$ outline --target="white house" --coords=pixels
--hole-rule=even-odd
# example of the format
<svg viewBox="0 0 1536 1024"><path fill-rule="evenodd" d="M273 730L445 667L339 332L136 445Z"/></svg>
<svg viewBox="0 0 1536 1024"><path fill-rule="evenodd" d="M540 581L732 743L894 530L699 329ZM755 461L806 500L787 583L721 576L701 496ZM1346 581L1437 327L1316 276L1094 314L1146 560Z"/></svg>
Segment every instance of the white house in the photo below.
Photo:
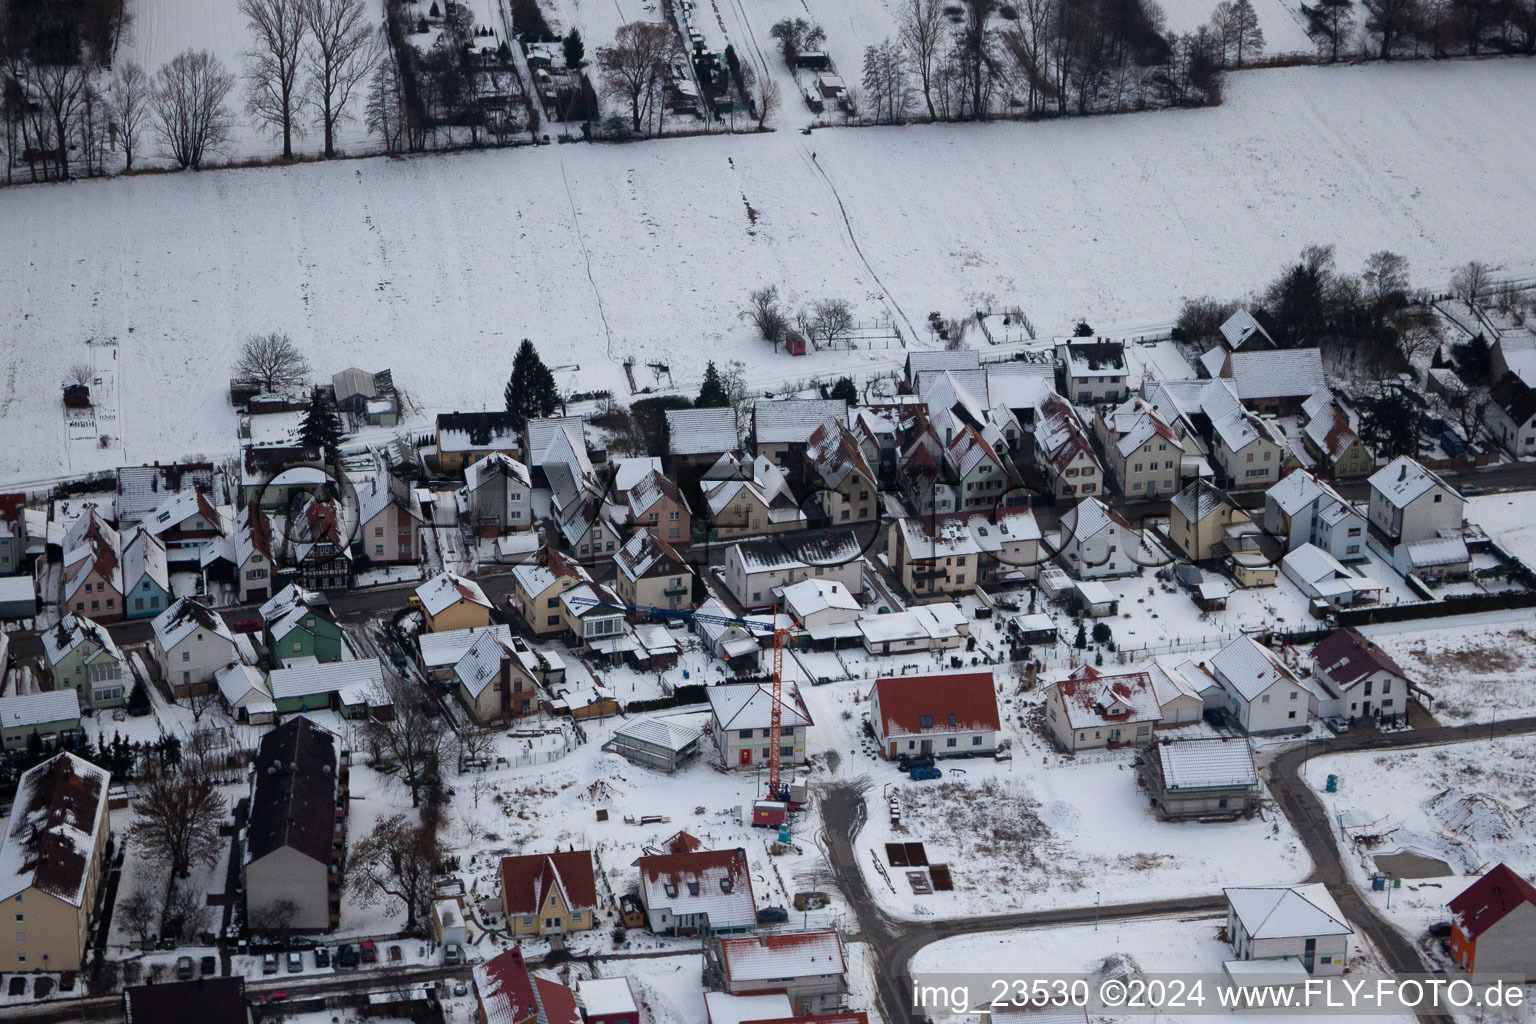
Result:
<svg viewBox="0 0 1536 1024"><path fill-rule="evenodd" d="M1058 562L1077 578L1104 578L1136 574L1141 566L1133 559L1141 540L1130 522L1095 498L1083 498L1061 518Z"/></svg>
<svg viewBox="0 0 1536 1024"><path fill-rule="evenodd" d="M1376 644L1353 629L1339 629L1319 642L1311 652L1314 677L1336 696L1336 704L1321 706L1318 713L1324 717L1340 717L1350 719L1387 717L1406 714L1412 682L1401 666Z"/></svg>
<svg viewBox="0 0 1536 1024"><path fill-rule="evenodd" d="M992 672L974 672L939 675L878 678L869 694L869 720L883 755L893 760L904 753L948 757L967 755L991 755L996 748L1000 722Z"/></svg>
<svg viewBox="0 0 1536 1024"><path fill-rule="evenodd" d="M193 692L209 692L219 670L240 660L234 637L219 614L191 598L180 598L153 620L154 652L163 670L165 679L179 699Z"/></svg>
<svg viewBox="0 0 1536 1024"><path fill-rule="evenodd" d="M758 669L761 651L760 634L735 621L736 616L716 598L711 597L698 607L693 626L706 650L735 669Z"/></svg>
<svg viewBox="0 0 1536 1024"><path fill-rule="evenodd" d="M1399 456L1369 478L1370 493L1368 515L1371 526L1379 530L1395 545L1439 538L1443 530L1459 536L1463 520L1464 498L1435 473L1407 456Z"/></svg>
<svg viewBox="0 0 1536 1024"><path fill-rule="evenodd" d="M683 852L640 857L635 863L640 875L640 899L652 932L678 935L748 931L756 928L756 906L751 884L751 869L745 850L739 847L731 850Z"/></svg>
<svg viewBox="0 0 1536 1024"><path fill-rule="evenodd" d="M1123 401L1130 392L1130 374L1123 343L1105 338L1089 338L1065 339L1057 343L1057 352L1063 367L1065 395L1080 406Z"/></svg>
<svg viewBox="0 0 1536 1024"><path fill-rule="evenodd" d="M837 580L807 579L784 588L781 597L783 607L814 640L859 635L857 623L861 610L859 602L843 584Z"/></svg>
<svg viewBox="0 0 1536 1024"><path fill-rule="evenodd" d="M256 667L241 663L236 663L224 667L215 674L215 680L221 695L234 718L252 724L270 724L275 720L276 706L264 673Z"/></svg>
<svg viewBox="0 0 1536 1024"><path fill-rule="evenodd" d="M727 768L750 767L768 764L771 756L771 727L772 701L771 687L759 682L710 686L708 692L711 714L710 726ZM780 757L783 764L805 764L808 731L813 723L796 686L790 684L780 698Z"/></svg>
<svg viewBox="0 0 1536 1024"><path fill-rule="evenodd" d="M862 546L853 531L841 531L813 540L772 538L744 541L732 545L725 550L722 569L725 584L744 608L766 608L775 603L777 591L807 579L818 579L837 582L850 594L856 596L863 592Z"/></svg>
<svg viewBox="0 0 1536 1024"><path fill-rule="evenodd" d="M1330 485L1304 470L1297 469L1289 473L1266 491L1263 524L1266 532L1285 541L1287 550L1293 551L1308 543L1314 545L1341 562L1357 561L1366 558L1367 517L1359 508L1347 501Z"/></svg>
<svg viewBox="0 0 1536 1024"><path fill-rule="evenodd" d="M1295 960L1312 975L1338 975L1344 972L1352 929L1324 884L1314 883L1287 887L1226 888L1224 892L1228 902L1227 935L1238 960Z"/></svg>
<svg viewBox="0 0 1536 1024"><path fill-rule="evenodd" d="M1239 725L1250 734L1273 733L1304 730L1308 724L1311 693L1272 651L1247 636L1241 636L1211 658L1209 668L1227 696L1227 708Z"/></svg>
<svg viewBox="0 0 1536 1024"><path fill-rule="evenodd" d="M503 453L493 453L465 468L465 493L470 525L478 532L531 529L533 523L531 478L527 466Z"/></svg>
<svg viewBox="0 0 1536 1024"><path fill-rule="evenodd" d="M1381 583L1345 566L1325 550L1311 544L1306 544L1284 555L1280 567L1285 576L1293 582L1309 600L1322 600L1335 607L1343 607L1377 599L1384 588Z"/></svg>

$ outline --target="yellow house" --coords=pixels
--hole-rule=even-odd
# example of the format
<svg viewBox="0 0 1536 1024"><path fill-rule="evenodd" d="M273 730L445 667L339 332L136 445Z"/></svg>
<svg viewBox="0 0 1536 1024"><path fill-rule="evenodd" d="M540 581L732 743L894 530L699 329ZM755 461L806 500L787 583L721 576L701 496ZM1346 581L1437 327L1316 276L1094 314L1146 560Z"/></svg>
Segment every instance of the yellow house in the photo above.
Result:
<svg viewBox="0 0 1536 1024"><path fill-rule="evenodd" d="M597 895L591 852L583 850L502 858L501 865L502 902L509 933L513 935L549 935L589 929L597 925Z"/></svg>
<svg viewBox="0 0 1536 1024"><path fill-rule="evenodd" d="M477 583L451 572L445 572L417 587L415 594L420 603L427 633L463 629L482 628L491 625L491 602Z"/></svg>
<svg viewBox="0 0 1536 1024"><path fill-rule="evenodd" d="M1184 556L1194 562L1199 563L1223 557L1233 549L1228 534L1233 528L1252 527L1252 517L1232 502L1224 492L1203 481L1196 481L1176 495L1170 503L1169 537Z"/></svg>
<svg viewBox="0 0 1536 1024"><path fill-rule="evenodd" d="M562 632L566 627L560 597L566 591L590 580L589 574L580 566L554 551L547 551L544 564L529 563L517 566L513 572L513 599L529 630L537 637L551 636Z"/></svg>
<svg viewBox="0 0 1536 1024"><path fill-rule="evenodd" d="M22 774L7 835L0 846L0 901L5 905L6 924L0 931L0 971L10 972L79 970L83 963L108 834L108 794L110 775L104 770L69 753L62 753Z"/></svg>

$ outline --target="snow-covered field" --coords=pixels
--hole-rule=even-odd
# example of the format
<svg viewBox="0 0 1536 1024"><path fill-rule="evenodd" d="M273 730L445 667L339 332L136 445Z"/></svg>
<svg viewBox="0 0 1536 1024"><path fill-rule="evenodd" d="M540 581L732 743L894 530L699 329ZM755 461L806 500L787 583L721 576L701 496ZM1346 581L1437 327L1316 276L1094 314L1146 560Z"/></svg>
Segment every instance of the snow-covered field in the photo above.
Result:
<svg viewBox="0 0 1536 1024"><path fill-rule="evenodd" d="M1536 665L1536 612L1522 609L1437 620L1397 623L1363 627L1362 631L1390 654L1433 696L1432 714L1446 725L1536 715L1536 687L1531 686L1531 671Z"/></svg>
<svg viewBox="0 0 1536 1024"><path fill-rule="evenodd" d="M1536 492L1513 492L1467 498L1465 518L1481 527L1508 554L1530 567L1536 567Z"/></svg>
<svg viewBox="0 0 1536 1024"><path fill-rule="evenodd" d="M893 318L926 345L925 314L1018 304L1046 336L1085 316L1104 334L1168 323L1182 294L1241 294L1262 284L1309 242L1334 242L1346 268L1387 246L1413 260L1416 281L1433 284L1471 255L1517 271L1529 262L1529 235L1517 211L1529 198L1536 137L1509 130L1536 97L1528 61L1246 72L1232 78L1223 108L1035 124L961 125L664 141L626 146L581 146L77 183L7 190L0 202L7 229L0 247L0 333L8 340L0 364L0 484L18 484L118 463L229 450L235 433L223 386L240 339L253 331L289 331L325 375L350 365L393 368L396 382L426 409L496 407L515 343L531 336L561 368L561 384L626 390L621 362L633 356L640 385L655 383L646 362L666 362L678 387L693 388L706 358L741 358L753 384L898 365L902 348L787 357L754 340L737 315L748 290L773 281L796 300L845 296L863 319ZM89 339L117 341L91 350L114 371L119 448L67 443L58 385Z"/></svg>

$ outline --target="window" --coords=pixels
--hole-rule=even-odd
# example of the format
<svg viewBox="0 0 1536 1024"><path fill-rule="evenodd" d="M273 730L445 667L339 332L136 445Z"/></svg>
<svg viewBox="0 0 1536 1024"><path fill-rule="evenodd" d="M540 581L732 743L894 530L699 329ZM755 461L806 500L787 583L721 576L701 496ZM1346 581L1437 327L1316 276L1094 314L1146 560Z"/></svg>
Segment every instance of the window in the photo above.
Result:
<svg viewBox="0 0 1536 1024"><path fill-rule="evenodd" d="M1384 680L1382 686L1381 693L1385 695L1391 692L1391 680Z"/></svg>
<svg viewBox="0 0 1536 1024"><path fill-rule="evenodd" d="M1293 710L1288 713L1288 719L1292 720L1296 719L1297 715L1296 711Z"/></svg>
<svg viewBox="0 0 1536 1024"><path fill-rule="evenodd" d="M946 747L952 748L957 746L957 738L951 737L946 740Z"/></svg>
<svg viewBox="0 0 1536 1024"><path fill-rule="evenodd" d="M739 731L739 738L744 739L749 739L753 738L753 729L743 729Z"/></svg>
<svg viewBox="0 0 1536 1024"><path fill-rule="evenodd" d="M698 896L700 892L700 885L697 880L687 882L688 889L691 896Z"/></svg>
<svg viewBox="0 0 1536 1024"><path fill-rule="evenodd" d="M933 719L932 715L925 714L920 716L919 723L920 729L928 729L933 727Z"/></svg>
<svg viewBox="0 0 1536 1024"><path fill-rule="evenodd" d="M374 554L383 554L384 548L382 544L375 544L374 549Z"/></svg>
<svg viewBox="0 0 1536 1024"><path fill-rule="evenodd" d="M298 652L302 651L302 640L295 640L292 645L292 649L294 652Z"/></svg>
<svg viewBox="0 0 1536 1024"><path fill-rule="evenodd" d="M1358 554L1360 549L1358 544L1346 545L1346 554Z"/></svg>
<svg viewBox="0 0 1536 1024"><path fill-rule="evenodd" d="M671 883L666 883L664 886L664 890L667 896L672 897L677 897L677 888L675 884Z"/></svg>
<svg viewBox="0 0 1536 1024"><path fill-rule="evenodd" d="M732 891L731 880L728 878L722 878L719 883L722 893L728 894Z"/></svg>
<svg viewBox="0 0 1536 1024"><path fill-rule="evenodd" d="M1261 703L1266 704L1270 703L1270 694L1264 694L1261 698Z"/></svg>
<svg viewBox="0 0 1536 1024"><path fill-rule="evenodd" d="M184 662L188 662L190 659L190 651L182 651L181 654L181 660Z"/></svg>
<svg viewBox="0 0 1536 1024"><path fill-rule="evenodd" d="M981 736L977 735L972 737L972 746L978 746L982 745L983 739Z"/></svg>
<svg viewBox="0 0 1536 1024"><path fill-rule="evenodd" d="M1441 503L1442 499L1442 495L1438 493L1433 496L1433 503Z"/></svg>
<svg viewBox="0 0 1536 1024"><path fill-rule="evenodd" d="M780 751L781 758L792 758L794 750L793 746L781 746Z"/></svg>
<svg viewBox="0 0 1536 1024"><path fill-rule="evenodd" d="M1289 699L1294 701L1294 700L1298 699L1298 692L1293 690L1289 694Z"/></svg>

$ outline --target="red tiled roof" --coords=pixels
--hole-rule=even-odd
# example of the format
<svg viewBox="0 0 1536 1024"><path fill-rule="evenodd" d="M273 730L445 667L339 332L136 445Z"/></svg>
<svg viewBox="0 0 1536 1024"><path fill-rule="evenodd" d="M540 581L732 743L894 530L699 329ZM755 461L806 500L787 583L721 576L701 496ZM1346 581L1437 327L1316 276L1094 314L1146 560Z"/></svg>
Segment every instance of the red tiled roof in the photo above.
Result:
<svg viewBox="0 0 1536 1024"><path fill-rule="evenodd" d="M533 981L518 947L514 947L488 960L474 971L477 989L486 1024L527 1024L537 1018Z"/></svg>
<svg viewBox="0 0 1536 1024"><path fill-rule="evenodd" d="M916 735L926 732L945 732L967 729L1000 730L1000 723L994 688L994 677L989 671L940 675L881 678L875 682L874 691L884 721L880 729L881 735ZM922 725L924 715L932 720L927 727ZM952 715L956 724L949 725Z"/></svg>
<svg viewBox="0 0 1536 1024"><path fill-rule="evenodd" d="M590 851L583 850L502 858L501 879L507 911L512 914L532 914L542 906L549 892L557 887L562 890L568 906L577 910L597 907L595 879Z"/></svg>
<svg viewBox="0 0 1536 1024"><path fill-rule="evenodd" d="M582 1019L574 991L569 987L541 978L533 977L536 995L541 1013L539 1018L540 1024L582 1024Z"/></svg>
<svg viewBox="0 0 1536 1024"><path fill-rule="evenodd" d="M1066 712L1069 724L1075 729L1106 724L1122 725L1130 723L1157 722L1161 717L1161 711L1149 673L1144 672L1102 677L1095 669L1092 675L1073 675L1056 683L1055 688ZM1125 714L1112 716L1105 713L1105 709L1117 703L1122 704L1128 709Z"/></svg>
<svg viewBox="0 0 1536 1024"><path fill-rule="evenodd" d="M1536 904L1536 887L1501 862L1448 903L1448 907L1467 936L1474 940L1520 905L1526 903Z"/></svg>
<svg viewBox="0 0 1536 1024"><path fill-rule="evenodd" d="M1312 650L1312 657L1320 672L1335 684L1347 687L1363 677L1382 669L1407 680L1407 673L1379 646L1353 629L1344 628L1337 630L1319 642Z"/></svg>

